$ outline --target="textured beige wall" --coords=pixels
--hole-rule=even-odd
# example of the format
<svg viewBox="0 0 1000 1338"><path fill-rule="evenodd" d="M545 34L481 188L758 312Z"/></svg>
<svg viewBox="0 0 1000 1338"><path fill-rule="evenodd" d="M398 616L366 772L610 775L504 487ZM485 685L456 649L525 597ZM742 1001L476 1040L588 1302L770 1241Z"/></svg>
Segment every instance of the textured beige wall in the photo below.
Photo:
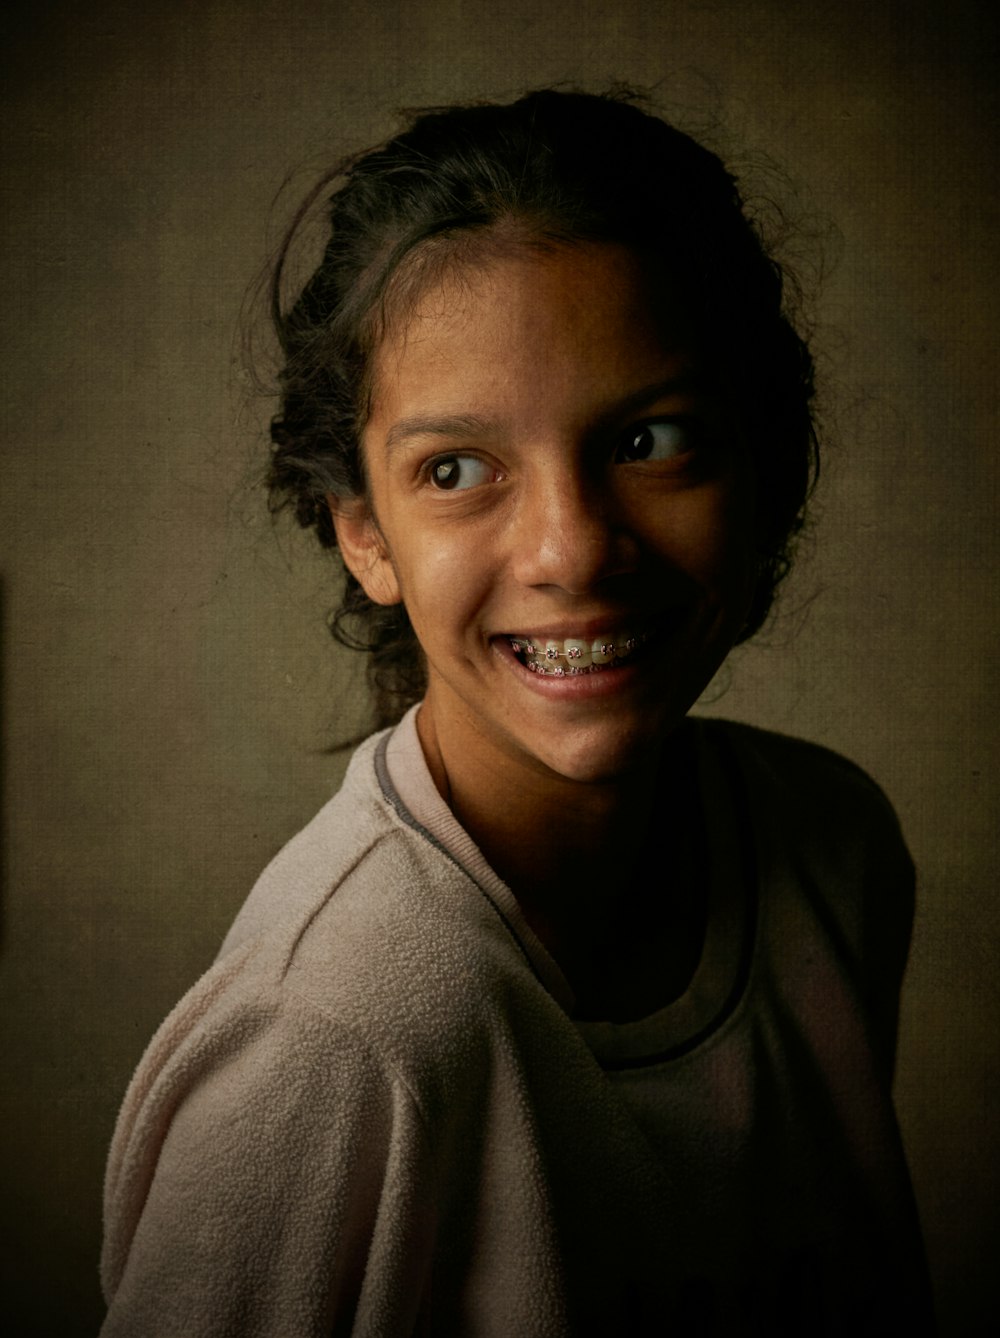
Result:
<svg viewBox="0 0 1000 1338"><path fill-rule="evenodd" d="M271 200L289 168L309 169L387 132L393 108L572 80L594 88L618 78L653 84L695 124L723 124L717 140L768 152L810 189L809 208L837 223L824 246L838 264L819 303L820 345L833 424L813 553L789 591L788 613L762 645L738 656L716 710L812 737L856 757L894 796L923 875L919 919L904 1014L898 1097L948 1333L982 1333L998 1313L995 1259L998 948L995 861L997 446L995 42L984 4L844 0L820 16L805 5L724 0L466 0L69 2L6 10L11 70L4 124L6 160L3 543L5 776L2 995L6 1257L14 1266L2 1306L20 1334L85 1335L96 1327L100 1174L114 1115L129 1073L157 1022L209 959L258 868L336 783L342 763L320 751L331 733L364 722L356 672L322 630L330 575L298 538L272 534L252 485L267 404L248 395L233 342L246 284L265 256Z"/></svg>

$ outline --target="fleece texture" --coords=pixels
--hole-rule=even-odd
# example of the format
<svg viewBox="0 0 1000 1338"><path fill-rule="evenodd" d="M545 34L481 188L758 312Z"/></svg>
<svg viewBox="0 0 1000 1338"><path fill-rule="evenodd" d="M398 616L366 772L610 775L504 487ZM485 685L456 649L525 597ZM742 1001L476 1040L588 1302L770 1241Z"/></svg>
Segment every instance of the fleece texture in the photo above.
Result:
<svg viewBox="0 0 1000 1338"><path fill-rule="evenodd" d="M358 749L341 790L264 871L211 969L166 1019L139 1065L120 1115L107 1170L102 1278L109 1307L103 1338L399 1338L413 1334L540 1338L593 1334L875 1334L931 1332L930 1306L916 1219L890 1096L897 1004L912 918L913 871L892 812L877 786L847 761L814 746L724 722L691 721L712 854L709 921L702 961L686 994L651 1017L623 1025L574 1020L572 990L521 918L516 902L442 804L425 769L412 717Z"/></svg>

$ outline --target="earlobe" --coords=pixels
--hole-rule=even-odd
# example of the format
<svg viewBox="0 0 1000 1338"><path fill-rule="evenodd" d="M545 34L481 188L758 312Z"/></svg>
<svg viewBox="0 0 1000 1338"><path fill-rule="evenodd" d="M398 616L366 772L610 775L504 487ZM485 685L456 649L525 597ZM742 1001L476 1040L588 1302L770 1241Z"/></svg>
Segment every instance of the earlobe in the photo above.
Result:
<svg viewBox="0 0 1000 1338"><path fill-rule="evenodd" d="M373 602L386 606L400 603L402 598L394 566L367 502L363 497L342 498L328 493L326 497L342 557L347 567Z"/></svg>

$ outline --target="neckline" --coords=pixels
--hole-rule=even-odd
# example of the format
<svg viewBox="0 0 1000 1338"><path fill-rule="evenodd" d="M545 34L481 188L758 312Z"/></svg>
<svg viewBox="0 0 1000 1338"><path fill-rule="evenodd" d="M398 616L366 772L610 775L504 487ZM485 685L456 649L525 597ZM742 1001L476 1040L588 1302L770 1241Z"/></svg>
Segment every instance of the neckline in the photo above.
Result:
<svg viewBox="0 0 1000 1338"><path fill-rule="evenodd" d="M748 978L756 917L757 883L745 783L721 722L689 717L709 850L708 911L700 960L684 993L646 1017L619 1023L575 1018L574 992L559 967L525 920L513 892L496 874L434 786L417 733L415 705L381 741L376 754L376 774L382 792L400 817L456 863L492 904L542 984L553 995L601 1066L610 1069L630 1068L663 1062L689 1052L715 1032L740 1002Z"/></svg>
<svg viewBox="0 0 1000 1338"><path fill-rule="evenodd" d="M745 784L722 722L688 717L694 736L698 786L706 825L709 855L708 908L701 956L687 988L677 998L647 1016L622 1023L574 1020L579 1032L605 1068L623 1069L665 1062L691 1052L717 1031L740 1003L746 987L754 943L758 892L756 865Z"/></svg>

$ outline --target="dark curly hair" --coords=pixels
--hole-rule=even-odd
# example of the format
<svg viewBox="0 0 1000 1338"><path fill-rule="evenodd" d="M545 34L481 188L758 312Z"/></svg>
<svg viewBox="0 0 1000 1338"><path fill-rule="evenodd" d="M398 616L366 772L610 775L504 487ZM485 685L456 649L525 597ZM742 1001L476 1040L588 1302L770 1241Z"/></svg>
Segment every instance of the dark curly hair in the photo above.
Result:
<svg viewBox="0 0 1000 1338"><path fill-rule="evenodd" d="M598 95L550 90L533 92L509 105L481 104L426 110L387 144L351 158L326 175L303 206L281 249L272 284L273 314L284 359L281 409L270 427L273 446L269 483L274 508L290 504L302 526L314 526L322 545L337 544L325 495L360 496L367 490L360 440L370 401L369 369L384 326L389 287L404 260L433 260L509 224L540 240L623 243L667 267L692 318L706 356L739 415L756 475L761 506L760 575L742 641L761 628L786 571L819 463L813 416L813 361L786 310L784 274L746 213L735 178L714 153L641 107L633 93ZM426 668L404 607L372 604L349 571L342 601L331 617L331 632L341 643L369 651L378 722L389 723L424 693ZM281 292L290 249L310 208L336 181L343 181L329 199L330 234L321 262L290 309L282 310Z"/></svg>

